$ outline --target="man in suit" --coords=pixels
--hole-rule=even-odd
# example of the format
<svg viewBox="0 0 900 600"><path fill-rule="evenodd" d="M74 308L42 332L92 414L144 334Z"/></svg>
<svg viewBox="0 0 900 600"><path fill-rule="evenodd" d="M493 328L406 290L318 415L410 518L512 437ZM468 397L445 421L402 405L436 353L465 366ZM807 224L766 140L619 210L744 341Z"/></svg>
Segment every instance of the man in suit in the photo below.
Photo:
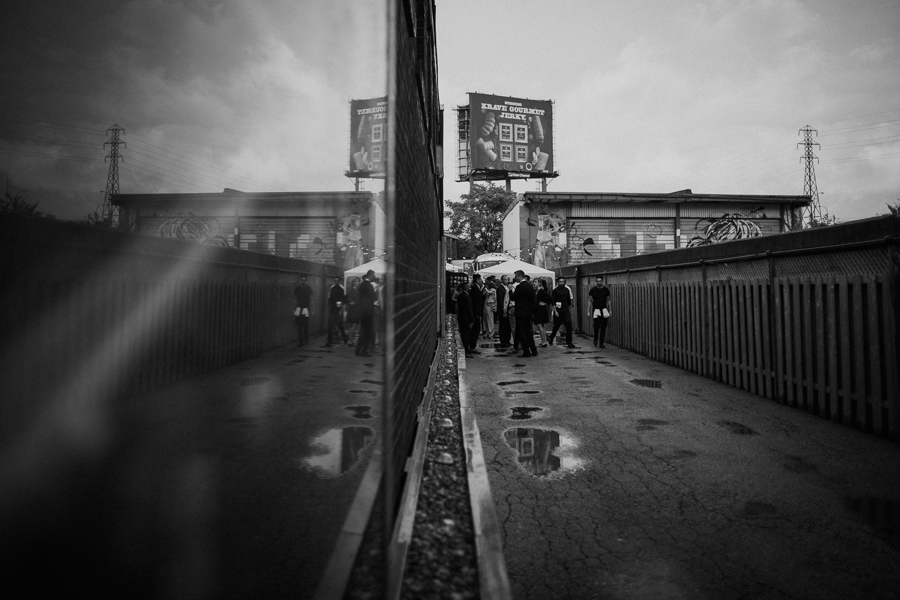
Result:
<svg viewBox="0 0 900 600"><path fill-rule="evenodd" d="M467 289L467 285L462 282L458 284L456 291L457 321L461 339L464 347L465 356L472 359L474 356L471 352L477 342L477 334L473 336L473 332L475 325L475 316L470 295Z"/></svg>
<svg viewBox="0 0 900 600"><path fill-rule="evenodd" d="M369 351L373 349L375 341L374 319L375 317L375 302L377 298L377 293L372 282L375 278L375 274L373 270L369 270L363 278L358 290L358 308L360 323L360 333L355 352L356 355L370 357Z"/></svg>
<svg viewBox="0 0 900 600"><path fill-rule="evenodd" d="M333 346L334 332L335 328L339 331L344 343L348 344L348 337L343 326L343 306L346 300L346 294L340 277L334 277L334 282L329 291L328 302L327 342L323 347L329 347Z"/></svg>
<svg viewBox="0 0 900 600"><path fill-rule="evenodd" d="M517 284L510 298L515 302L516 334L523 353L518 357L526 357L537 356L536 346L534 340L531 323L533 315L535 302L535 290L521 269L514 272L514 280Z"/></svg>
<svg viewBox="0 0 900 600"><path fill-rule="evenodd" d="M509 295L510 291L508 287L509 280L507 275L502 275L497 286L497 315L499 322L499 348L507 348L511 346L511 332L510 321L508 317L509 301Z"/></svg>

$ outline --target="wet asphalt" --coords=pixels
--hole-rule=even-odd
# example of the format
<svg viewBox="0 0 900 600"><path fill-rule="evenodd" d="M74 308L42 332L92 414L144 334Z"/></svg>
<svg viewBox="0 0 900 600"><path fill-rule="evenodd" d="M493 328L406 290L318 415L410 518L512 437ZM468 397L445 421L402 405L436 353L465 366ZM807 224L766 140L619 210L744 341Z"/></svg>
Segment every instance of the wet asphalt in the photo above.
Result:
<svg viewBox="0 0 900 600"><path fill-rule="evenodd" d="M594 348L589 338L576 336L574 349L558 346L538 349L538 357L519 358L482 339L478 356L466 360L464 379L476 416L492 494L502 531L504 553L513 599L606 599L860 599L900 597L900 445L670 367L607 344L607 349Z"/></svg>
<svg viewBox="0 0 900 600"><path fill-rule="evenodd" d="M85 564L106 564L109 571L137 573L148 581L148 597L313 598L372 455L381 420L381 359L355 356L352 347L341 345L323 349L323 339L315 337L310 345L279 348L254 359L127 399L116 418L116 459L104 467L104 481L91 486L89 493L112 512L89 511L97 529L117 531L116 537L95 550L90 546L82 548ZM109 573L97 573L98 579L115 577Z"/></svg>

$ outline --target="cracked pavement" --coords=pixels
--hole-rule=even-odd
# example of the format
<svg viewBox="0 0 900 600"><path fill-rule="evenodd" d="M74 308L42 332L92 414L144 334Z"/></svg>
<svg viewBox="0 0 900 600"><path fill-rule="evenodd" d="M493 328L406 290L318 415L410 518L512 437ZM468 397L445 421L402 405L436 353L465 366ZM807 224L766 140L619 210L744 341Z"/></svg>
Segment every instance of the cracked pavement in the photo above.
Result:
<svg viewBox="0 0 900 600"><path fill-rule="evenodd" d="M600 598L623 599L665 598L684 599L900 598L900 445L610 346L598 350L586 337L576 336L576 350L560 346L539 349L538 357L524 358L496 351L493 344L482 341L480 355L467 361L465 377L476 413L492 494L504 536L504 554L514 599Z"/></svg>

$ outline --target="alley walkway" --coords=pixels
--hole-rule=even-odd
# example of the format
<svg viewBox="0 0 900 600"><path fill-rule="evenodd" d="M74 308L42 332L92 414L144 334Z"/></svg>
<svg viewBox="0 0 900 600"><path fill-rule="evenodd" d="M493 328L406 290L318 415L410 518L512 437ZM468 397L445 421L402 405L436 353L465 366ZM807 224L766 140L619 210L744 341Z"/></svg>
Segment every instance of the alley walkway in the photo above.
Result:
<svg viewBox="0 0 900 600"><path fill-rule="evenodd" d="M482 341L481 355L465 360L462 377L475 410L493 497L504 537L504 552L513 598L528 599L870 599L900 598L900 446L612 347L596 349L586 337L575 338L576 350L558 346L539 350L538 357L518 358Z"/></svg>
<svg viewBox="0 0 900 600"><path fill-rule="evenodd" d="M199 598L313 598L366 472L380 433L381 359L356 357L351 346L324 348L321 336L302 349L293 344L249 360L130 398L115 405L100 423L86 423L104 431L97 443L104 453L77 453L63 444L39 457L44 466L27 472L35 481L21 484L15 523L4 521L4 528L18 544L3 550L4 566L26 578L31 597L55 597L65 589L77 589L96 597ZM54 576L34 579L34 564L45 564ZM26 503L22 498L34 490L41 502ZM45 497L57 498L50 514Z"/></svg>

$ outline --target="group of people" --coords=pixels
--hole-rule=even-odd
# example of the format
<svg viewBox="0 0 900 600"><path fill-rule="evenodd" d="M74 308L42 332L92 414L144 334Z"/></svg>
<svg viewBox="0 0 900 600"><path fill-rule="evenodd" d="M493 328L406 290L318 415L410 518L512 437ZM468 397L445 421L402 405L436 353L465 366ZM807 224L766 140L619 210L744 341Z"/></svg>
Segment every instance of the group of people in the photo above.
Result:
<svg viewBox="0 0 900 600"><path fill-rule="evenodd" d="M459 283L455 293L457 321L466 357L471 358L481 353L477 348L480 337L489 341L498 340L500 349L512 348L514 353L521 349L521 357L537 356L537 349L554 345L557 334L564 327L566 347L573 348L573 323L574 295L564 276L558 278L556 286L550 289L546 281L540 278L534 281L521 270L516 270L511 283L508 275L502 275L499 280L493 275L484 280L480 274L475 274L471 285ZM593 345L605 349L605 337L609 317L610 293L601 276L597 276L589 293L589 315L593 321ZM540 341L539 345L535 343L534 334L536 326ZM548 336L547 325L552 322L552 328Z"/></svg>
<svg viewBox="0 0 900 600"><path fill-rule="evenodd" d="M378 279L373 270L369 270L362 278L355 278L350 283L350 289L346 292L341 277L334 277L327 298L327 335L325 348L334 347L339 335L345 345L355 346L355 354L361 356L371 356L377 344L377 320L380 316L382 307L381 294L384 287L384 281ZM300 282L294 289L296 303L295 318L299 347L309 344L309 323L313 292L312 287L308 284L306 276L301 276ZM349 334L344 326L345 320L350 326Z"/></svg>

